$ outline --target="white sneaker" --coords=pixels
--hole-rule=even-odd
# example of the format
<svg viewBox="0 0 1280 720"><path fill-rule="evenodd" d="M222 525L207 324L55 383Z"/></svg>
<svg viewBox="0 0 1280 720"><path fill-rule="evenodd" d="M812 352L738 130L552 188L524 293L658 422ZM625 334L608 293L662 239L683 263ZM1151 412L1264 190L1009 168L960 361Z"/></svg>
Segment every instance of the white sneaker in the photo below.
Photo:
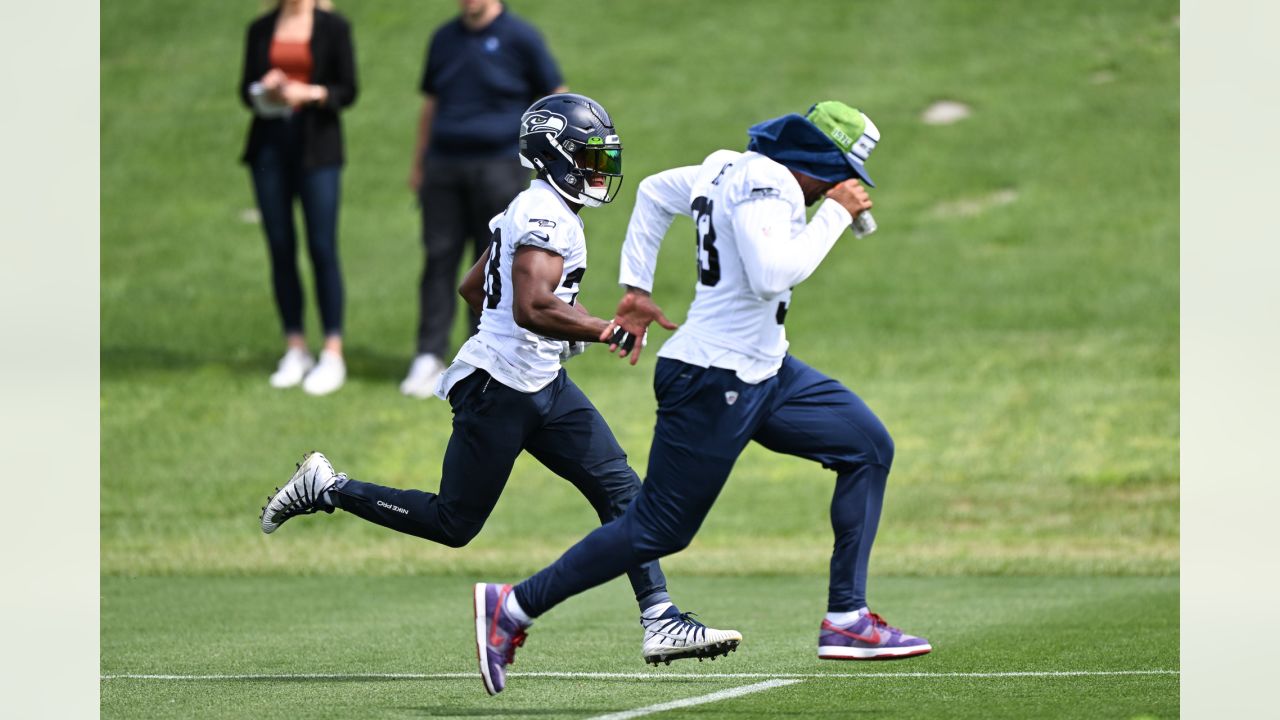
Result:
<svg viewBox="0 0 1280 720"><path fill-rule="evenodd" d="M263 508L260 518L262 531L267 534L272 533L288 519L297 515L314 513L320 511L333 512L334 508L323 500L324 493L333 487L338 477L346 476L335 473L330 463L322 453L314 451L305 455L291 479L283 488L277 488L273 496L269 497L268 505Z"/></svg>
<svg viewBox="0 0 1280 720"><path fill-rule="evenodd" d="M672 660L697 657L700 661L704 658L714 659L719 656L734 652L742 639L741 633L733 630L721 630L710 628L691 618L691 613L670 614L666 612L672 607L669 603L662 603L646 610L640 621L645 630L642 651L644 661L656 666L660 663L670 664Z"/></svg>
<svg viewBox="0 0 1280 720"><path fill-rule="evenodd" d="M303 384L303 390L312 395L325 395L340 389L346 380L346 368L344 360L340 354L328 351L323 351L315 367L307 374Z"/></svg>
<svg viewBox="0 0 1280 720"><path fill-rule="evenodd" d="M439 378L446 368L442 361L435 354L426 353L416 356L406 377L400 385L400 391L407 396L421 398L427 398L433 395Z"/></svg>
<svg viewBox="0 0 1280 720"><path fill-rule="evenodd" d="M306 349L299 348L290 348L280 360L276 372L271 375L269 381L271 386L277 388L286 388L295 386L302 382L307 373L314 367L315 361Z"/></svg>

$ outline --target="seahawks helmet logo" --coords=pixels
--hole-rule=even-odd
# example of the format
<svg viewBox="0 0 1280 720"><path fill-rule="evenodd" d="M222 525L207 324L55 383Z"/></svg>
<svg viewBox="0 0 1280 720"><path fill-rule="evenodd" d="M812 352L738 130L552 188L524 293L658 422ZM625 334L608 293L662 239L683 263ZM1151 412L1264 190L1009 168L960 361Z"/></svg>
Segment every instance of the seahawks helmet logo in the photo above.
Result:
<svg viewBox="0 0 1280 720"><path fill-rule="evenodd" d="M541 110L526 113L522 118L521 125L521 136L542 132L548 132L558 136L567 126L567 119L559 114Z"/></svg>

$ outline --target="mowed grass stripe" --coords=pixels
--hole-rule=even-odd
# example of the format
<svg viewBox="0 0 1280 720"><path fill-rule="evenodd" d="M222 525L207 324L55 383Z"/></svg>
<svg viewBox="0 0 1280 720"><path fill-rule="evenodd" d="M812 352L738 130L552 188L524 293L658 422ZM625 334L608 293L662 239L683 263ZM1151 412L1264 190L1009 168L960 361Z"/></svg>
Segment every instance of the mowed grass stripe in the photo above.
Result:
<svg viewBox="0 0 1280 720"><path fill-rule="evenodd" d="M857 680L877 678L1038 678L1108 676L1179 675L1180 669L1135 669L1131 670L1073 670L982 672L875 672L852 674L818 673L621 673L599 672L531 672L509 673L509 677L528 678L577 679L696 680L771 678L776 679L812 679ZM350 673L228 674L109 674L100 676L101 680L229 681L360 680L407 680L474 679L476 672L444 672L440 673Z"/></svg>
<svg viewBox="0 0 1280 720"><path fill-rule="evenodd" d="M101 677L103 717L146 718L239 717L263 703L310 718L386 718L494 715L513 708L539 708L539 718L576 720L768 680L801 678L810 682L670 713L715 717L747 705L767 713L804 706L816 717L845 713L848 692L873 692L884 715L952 718L1176 716L1178 698L1178 578L1084 578L874 578L875 605L894 623L923 634L935 645L933 654L893 664L823 663L814 658L818 628L826 602L827 577L708 577L671 573L669 580L681 608L744 633L745 642L730 659L654 670L640 664L641 631L631 588L622 578L571 600L539 619L515 666L505 693L489 698L476 680L470 582L483 578L448 576L392 577L103 577ZM184 677L168 680L113 677L138 674Z"/></svg>

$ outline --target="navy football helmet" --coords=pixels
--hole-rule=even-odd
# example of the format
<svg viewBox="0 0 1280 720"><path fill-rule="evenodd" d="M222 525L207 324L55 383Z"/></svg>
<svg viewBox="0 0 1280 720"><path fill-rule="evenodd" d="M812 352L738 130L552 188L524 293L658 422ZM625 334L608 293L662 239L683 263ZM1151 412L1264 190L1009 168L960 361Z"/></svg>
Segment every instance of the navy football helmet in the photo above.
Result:
<svg viewBox="0 0 1280 720"><path fill-rule="evenodd" d="M534 170L568 201L595 208L614 199L622 183L622 145L608 114L600 104L581 94L561 93L544 97L533 104L522 116L519 141L521 164Z"/></svg>

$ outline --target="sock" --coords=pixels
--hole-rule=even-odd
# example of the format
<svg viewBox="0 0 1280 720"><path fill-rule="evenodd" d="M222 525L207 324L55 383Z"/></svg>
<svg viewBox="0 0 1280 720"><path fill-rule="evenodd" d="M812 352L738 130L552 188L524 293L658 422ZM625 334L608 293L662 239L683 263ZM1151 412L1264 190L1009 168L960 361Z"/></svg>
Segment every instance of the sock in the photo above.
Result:
<svg viewBox="0 0 1280 720"><path fill-rule="evenodd" d="M533 621L524 611L521 607L514 592L509 592L506 596L503 607L504 611L507 613L523 627L527 627L531 625Z"/></svg>
<svg viewBox="0 0 1280 720"><path fill-rule="evenodd" d="M668 617L673 617L679 614L679 610L672 602L661 602L642 609L642 620L651 620Z"/></svg>
<svg viewBox="0 0 1280 720"><path fill-rule="evenodd" d="M330 509L334 509L338 507L336 499L336 491L346 484L348 478L345 473L340 473L335 476L335 483L330 489L321 494L321 502Z"/></svg>
<svg viewBox="0 0 1280 720"><path fill-rule="evenodd" d="M642 597L637 596L637 603L642 613L650 607L663 603L671 603L672 600L669 594L664 590L656 590L648 593Z"/></svg>
<svg viewBox="0 0 1280 720"><path fill-rule="evenodd" d="M825 619L835 625L843 626L852 624L870 611L865 607L858 610L847 612L830 612L826 613Z"/></svg>

